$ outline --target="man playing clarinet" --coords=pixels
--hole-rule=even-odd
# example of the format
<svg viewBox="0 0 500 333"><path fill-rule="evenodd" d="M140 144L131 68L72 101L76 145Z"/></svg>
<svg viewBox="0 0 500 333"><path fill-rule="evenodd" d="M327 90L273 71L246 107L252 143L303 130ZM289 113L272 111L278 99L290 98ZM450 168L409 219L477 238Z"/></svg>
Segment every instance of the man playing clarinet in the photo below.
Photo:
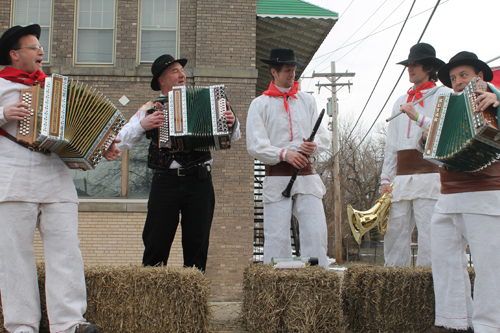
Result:
<svg viewBox="0 0 500 333"><path fill-rule="evenodd" d="M260 59L269 66L269 70L273 78L268 90L252 101L248 112L247 123L247 148L250 155L267 165L263 187L264 217L264 263L270 263L272 257L292 257L290 234L292 212L299 221L300 233L301 255L305 257L318 257L319 265L328 268L326 219L322 202L322 198L326 190L319 176L314 169L314 157L325 151L330 143L325 126L320 126L313 142L307 142L318 117L317 107L313 97L298 90L299 84L295 80L296 66L306 66L297 60L292 49L273 49L270 53L270 59ZM296 168L302 169L292 187L290 197L286 197L282 194Z"/></svg>
<svg viewBox="0 0 500 333"><path fill-rule="evenodd" d="M431 266L430 221L439 192L439 175L437 165L423 159L422 154L414 148L421 135L422 131L431 121L437 97L441 92L450 92L446 87L436 88L437 70L445 63L437 58L435 50L430 44L420 43L411 47L408 59L397 63L405 66L408 70L409 80L413 85L408 92L397 100L393 108L393 115L401 111L405 112L410 108L417 111L411 117L402 115L391 120L387 131L384 161L381 176L381 195L388 191L392 193L391 207L387 229L384 239L384 254L386 266L409 266L411 262L411 236L416 224L418 231L418 254L416 264L420 266ZM415 102L431 92L431 96L413 106ZM393 182L393 189L389 186Z"/></svg>
<svg viewBox="0 0 500 333"><path fill-rule="evenodd" d="M435 299L435 325L428 329L427 333L467 332L496 333L500 332L500 260L498 255L500 250L500 165L498 161L477 172L464 172L445 166L440 169L441 193L436 204L431 223L432 265ZM493 80L493 73L489 66L478 58L474 53L463 51L451 58L449 62L439 70L439 79L445 85L452 88L455 93L460 93L475 76L487 82ZM483 111L491 107L498 113L500 91L489 83L490 92L476 91L477 110ZM467 266L468 256L465 252L468 243L475 272L474 293L472 300L471 287ZM424 131L422 141L426 140L428 132ZM423 152L424 142L420 142L420 148Z"/></svg>

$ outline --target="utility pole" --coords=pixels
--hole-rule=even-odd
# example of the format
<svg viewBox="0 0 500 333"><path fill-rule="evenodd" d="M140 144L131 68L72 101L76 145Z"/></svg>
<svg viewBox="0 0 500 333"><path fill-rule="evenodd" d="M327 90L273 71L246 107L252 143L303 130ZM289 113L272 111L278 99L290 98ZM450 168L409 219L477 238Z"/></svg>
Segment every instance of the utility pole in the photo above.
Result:
<svg viewBox="0 0 500 333"><path fill-rule="evenodd" d="M339 149L338 144L338 105L336 96L337 90L337 86L351 86L353 83L336 83L342 77L354 77L355 73L335 73L335 62L331 62L331 73L313 73L313 77L326 77L331 82L324 84L317 84L318 88L325 87L330 87L332 95L331 99L329 99L330 106L328 115L332 117L332 141L334 161L333 168L334 194L334 216L333 227L330 221L327 226L328 234L328 256L332 258L335 254L336 263L341 265L343 261L342 254L342 230L341 232L342 219L341 215L342 211L340 194L339 159L338 153ZM336 252L333 253L333 244Z"/></svg>

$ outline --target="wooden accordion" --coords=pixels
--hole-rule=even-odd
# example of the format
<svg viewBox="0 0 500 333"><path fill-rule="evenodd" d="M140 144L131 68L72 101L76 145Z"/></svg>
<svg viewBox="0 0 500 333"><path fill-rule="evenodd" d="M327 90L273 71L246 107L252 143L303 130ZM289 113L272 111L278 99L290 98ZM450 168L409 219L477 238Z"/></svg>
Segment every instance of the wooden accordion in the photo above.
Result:
<svg viewBox="0 0 500 333"><path fill-rule="evenodd" d="M462 93L451 93L441 94L438 98L427 140L423 158L440 165L446 165L459 170L471 172L479 171L493 162L500 156L500 134L498 129L497 112L492 106L483 112L477 112L476 97L473 91L480 90L485 91L489 88L486 83L475 77L466 87Z"/></svg>
<svg viewBox="0 0 500 333"><path fill-rule="evenodd" d="M56 153L70 169L76 169L89 170L94 169L103 157L103 152L107 150L126 121L121 112L103 95L89 86L77 81L70 80L64 76L55 74L45 79L45 87L42 88L38 85L21 90L21 101L29 105L30 116L18 122L17 140L30 146Z"/></svg>
<svg viewBox="0 0 500 333"><path fill-rule="evenodd" d="M182 86L174 87L168 97L168 109L160 106L151 111L159 110L164 112L165 120L162 127L158 128L158 146L161 148L172 148L180 151L193 150L216 150L227 149L231 147L231 132L228 126L225 115L227 98L224 85L218 85L206 87L190 87Z"/></svg>

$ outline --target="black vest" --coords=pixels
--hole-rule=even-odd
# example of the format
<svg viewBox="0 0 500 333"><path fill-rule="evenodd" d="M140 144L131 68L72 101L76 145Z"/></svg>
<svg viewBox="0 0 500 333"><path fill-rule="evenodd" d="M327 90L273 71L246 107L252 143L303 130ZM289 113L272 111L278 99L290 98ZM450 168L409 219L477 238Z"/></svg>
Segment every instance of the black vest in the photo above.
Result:
<svg viewBox="0 0 500 333"><path fill-rule="evenodd" d="M151 140L148 157L148 167L152 169L169 169L174 160L180 164L184 168L189 168L194 167L211 159L210 151L199 151L195 150L191 151L178 151L166 148L159 148L157 144L158 140L158 129L153 129L146 132L146 137Z"/></svg>

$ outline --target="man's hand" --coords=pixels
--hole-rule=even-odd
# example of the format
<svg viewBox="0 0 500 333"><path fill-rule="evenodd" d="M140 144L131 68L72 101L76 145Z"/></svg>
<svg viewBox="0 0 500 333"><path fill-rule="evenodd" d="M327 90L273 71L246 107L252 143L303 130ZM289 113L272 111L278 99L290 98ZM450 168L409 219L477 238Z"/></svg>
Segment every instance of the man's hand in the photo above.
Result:
<svg viewBox="0 0 500 333"><path fill-rule="evenodd" d="M286 161L287 162L294 166L295 168L300 169L304 168L308 163L309 162L308 160L302 153L289 150L288 150L285 157Z"/></svg>
<svg viewBox="0 0 500 333"><path fill-rule="evenodd" d="M390 185L391 184L383 184L381 187L381 196L382 196L387 192L392 193L392 189Z"/></svg>
<svg viewBox="0 0 500 333"><path fill-rule="evenodd" d="M500 102L499 102L496 94L490 92L480 91L474 91L477 97L476 100L476 105L478 105L478 111L485 111L488 107L492 106L496 108L497 107L499 106Z"/></svg>
<svg viewBox="0 0 500 333"><path fill-rule="evenodd" d="M122 141L120 140L114 140L108 149L104 152L103 157L108 161L115 160L120 157L120 149L116 147L116 143L120 143Z"/></svg>
<svg viewBox="0 0 500 333"><path fill-rule="evenodd" d="M162 126L165 119L163 112L159 111L155 111L154 113L148 115L139 122L145 131L160 127Z"/></svg>
<svg viewBox="0 0 500 333"><path fill-rule="evenodd" d="M427 139L430 128L430 123L424 130L422 133L422 137L421 137L423 142L425 143Z"/></svg>
<svg viewBox="0 0 500 333"><path fill-rule="evenodd" d="M414 105L410 102L411 103L406 103L400 106L400 111L401 111L407 115L410 119L416 121L418 114L415 109Z"/></svg>
<svg viewBox="0 0 500 333"><path fill-rule="evenodd" d="M300 147L302 153L306 155L311 155L315 152L316 148L316 144L314 142L310 142L303 138L303 142Z"/></svg>
<svg viewBox="0 0 500 333"><path fill-rule="evenodd" d="M226 110L223 114L225 115L228 126L228 127L232 127L234 125L235 121L235 117L230 106L228 101L226 99Z"/></svg>
<svg viewBox="0 0 500 333"><path fill-rule="evenodd" d="M29 117L30 115L30 111L28 111L29 105L26 104L21 102L16 102L16 103L9 105L5 106L3 111L4 115L4 118L8 121L13 120L17 120L19 121L24 119L24 117Z"/></svg>

